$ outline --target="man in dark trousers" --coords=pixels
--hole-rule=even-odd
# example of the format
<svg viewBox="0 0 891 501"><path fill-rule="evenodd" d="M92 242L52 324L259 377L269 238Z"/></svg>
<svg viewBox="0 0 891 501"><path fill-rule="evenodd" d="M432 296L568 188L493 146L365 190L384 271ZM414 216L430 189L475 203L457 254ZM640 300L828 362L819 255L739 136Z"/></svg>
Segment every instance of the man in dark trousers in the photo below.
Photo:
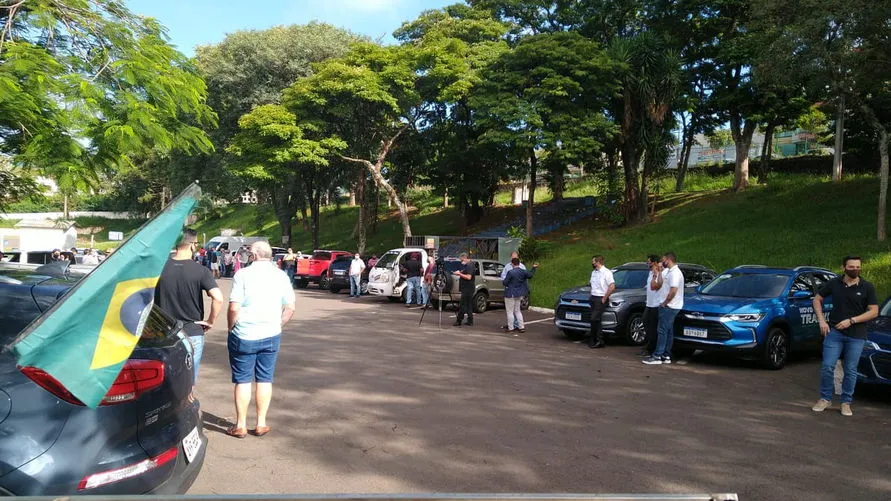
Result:
<svg viewBox="0 0 891 501"><path fill-rule="evenodd" d="M646 286L646 307L643 316L643 322L646 335L646 346L643 347L639 355L645 357L651 356L656 350L658 335L658 312L659 306L664 299L664 292L668 292L657 286L661 276L662 270L661 259L656 255L650 254L647 259L647 263L649 270Z"/></svg>
<svg viewBox="0 0 891 501"><path fill-rule="evenodd" d="M466 252L462 252L459 256L462 266L462 268L453 272L453 275L459 279L459 290L461 294L460 306L456 321L453 326L461 326L463 320L466 314L467 318L466 326L473 326L473 308L472 301L475 290L474 284L475 282L475 263L472 262Z"/></svg>
<svg viewBox="0 0 891 501"><path fill-rule="evenodd" d="M603 311L609 303L609 297L615 290L615 282L612 271L604 265L605 258L601 255L595 255L592 259L592 266L593 270L590 279L590 301L591 307L589 348L596 349L605 347L604 337L602 329L602 317Z"/></svg>
<svg viewBox="0 0 891 501"><path fill-rule="evenodd" d="M155 304L174 319L183 322L183 329L194 347L194 380L197 384L200 362L203 352L205 332L211 328L223 306L223 296L209 269L192 259L198 241L196 231L185 228L181 241L177 246L174 254L166 264L159 278L155 292ZM212 299L210 314L204 319L204 304L202 292Z"/></svg>
<svg viewBox="0 0 891 501"><path fill-rule="evenodd" d="M844 275L824 283L813 300L813 305L823 339L823 352L821 372L820 398L811 410L821 412L830 407L834 388L834 368L841 357L844 371L840 401L840 411L843 416L853 416L851 405L857 379L857 368L867 336L866 324L878 316L878 302L874 285L860 277L862 259L858 256L848 256L843 259ZM829 313L829 321L824 317L823 300L828 297L832 297L832 309Z"/></svg>

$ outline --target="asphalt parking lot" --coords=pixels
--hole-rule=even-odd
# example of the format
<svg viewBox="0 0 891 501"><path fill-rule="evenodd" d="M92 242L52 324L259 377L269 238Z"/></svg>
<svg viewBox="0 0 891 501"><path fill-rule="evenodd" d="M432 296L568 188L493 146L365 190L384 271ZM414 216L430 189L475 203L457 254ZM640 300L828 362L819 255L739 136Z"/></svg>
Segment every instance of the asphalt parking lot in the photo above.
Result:
<svg viewBox="0 0 891 501"><path fill-rule="evenodd" d="M853 418L843 418L836 409L815 415L809 408L817 398L818 359L799 357L779 372L764 371L751 363L699 356L684 364L650 367L642 365L634 347L615 345L592 351L557 332L546 314L528 312L526 333L516 338L498 331L505 317L500 307L477 317L474 327L451 328L454 312L444 312L441 330L435 309L418 325L421 312L377 298L352 299L312 289L298 290L297 313L284 332L269 422L273 432L263 437L231 438L222 433L234 417L223 313L207 339L199 389L209 444L207 461L190 494L447 492L630 493L737 492L741 499L891 499L889 424L891 420L891 390L857 391ZM229 280L221 280L220 284L228 293Z"/></svg>

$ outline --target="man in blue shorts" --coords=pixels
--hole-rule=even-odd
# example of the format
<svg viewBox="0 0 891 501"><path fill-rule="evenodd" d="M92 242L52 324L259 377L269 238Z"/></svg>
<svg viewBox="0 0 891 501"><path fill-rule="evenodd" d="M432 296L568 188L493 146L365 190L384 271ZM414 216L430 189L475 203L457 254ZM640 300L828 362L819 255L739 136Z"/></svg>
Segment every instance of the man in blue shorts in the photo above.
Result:
<svg viewBox="0 0 891 501"><path fill-rule="evenodd" d="M261 437L270 431L266 418L272 395L272 383L280 344L282 328L292 317L295 307L295 295L287 274L272 263L272 250L267 242L255 242L250 249L254 264L237 272L233 278L228 313L228 347L237 417L235 426L226 431L231 437L244 438L248 433L246 424L248 408L252 397L252 382L257 381L256 403L257 421L253 434Z"/></svg>

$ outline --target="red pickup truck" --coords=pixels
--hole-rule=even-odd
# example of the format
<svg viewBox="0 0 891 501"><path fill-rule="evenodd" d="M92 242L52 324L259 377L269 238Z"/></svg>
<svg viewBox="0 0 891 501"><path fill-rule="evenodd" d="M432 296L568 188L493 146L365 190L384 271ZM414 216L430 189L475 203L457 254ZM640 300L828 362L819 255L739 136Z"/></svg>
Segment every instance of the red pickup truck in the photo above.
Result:
<svg viewBox="0 0 891 501"><path fill-rule="evenodd" d="M295 285L299 288L305 288L310 282L318 284L320 289L327 289L329 280L327 271L331 263L340 256L349 256L353 254L345 251L329 250L315 250L309 259L302 259L298 260L294 278Z"/></svg>

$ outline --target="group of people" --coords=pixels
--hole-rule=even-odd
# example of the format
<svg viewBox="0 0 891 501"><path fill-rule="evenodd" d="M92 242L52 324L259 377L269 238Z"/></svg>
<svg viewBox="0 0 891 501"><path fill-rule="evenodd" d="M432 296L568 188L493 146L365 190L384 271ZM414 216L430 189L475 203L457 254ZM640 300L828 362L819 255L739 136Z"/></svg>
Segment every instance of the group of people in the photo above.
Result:
<svg viewBox="0 0 891 501"><path fill-rule="evenodd" d="M253 261L253 257L247 245L243 245L236 252L230 252L227 247L221 246L215 249L206 249L200 246L193 254L193 259L209 270L214 278L228 278L233 276L237 271L250 265Z"/></svg>
<svg viewBox="0 0 891 501"><path fill-rule="evenodd" d="M226 431L232 437L243 438L250 433L256 436L262 436L270 432L266 419L272 396L272 387L283 327L291 318L295 309L295 294L288 276L272 262L272 249L267 242L260 241L242 249L250 255L234 273L227 311L227 343L236 416L236 423ZM224 305L223 295L210 268L194 258L198 248L197 232L186 228L173 254L163 269L155 290L155 304L173 318L183 322L183 328L193 348L193 382L197 385L206 332L212 328ZM254 427L248 431L247 414L252 398L252 385L256 381L255 403L257 419ZM210 312L205 317L204 294L211 298Z"/></svg>
<svg viewBox="0 0 891 501"><path fill-rule="evenodd" d="M874 285L860 277L862 262L861 257L851 255L842 259L843 274L825 283L816 294L812 302L823 338L823 345L820 379L820 398L811 408L816 412L822 412L831 407L835 383L835 371L840 359L843 373L840 398L840 413L845 416L853 415L851 405L857 380L857 368L867 337L866 324L878 316L878 301ZM675 318L684 306L684 276L677 264L677 256L671 251L661 256L649 255L647 261L649 272L646 288L646 307L642 318L647 336L647 345L642 349L643 363L649 365L671 364ZM592 258L593 269L590 280L591 294L591 327L589 341L589 348L601 348L605 346L601 324L603 311L615 289L613 274L605 265L603 256L597 255ZM832 298L832 310L826 316L822 304L826 298Z"/></svg>

